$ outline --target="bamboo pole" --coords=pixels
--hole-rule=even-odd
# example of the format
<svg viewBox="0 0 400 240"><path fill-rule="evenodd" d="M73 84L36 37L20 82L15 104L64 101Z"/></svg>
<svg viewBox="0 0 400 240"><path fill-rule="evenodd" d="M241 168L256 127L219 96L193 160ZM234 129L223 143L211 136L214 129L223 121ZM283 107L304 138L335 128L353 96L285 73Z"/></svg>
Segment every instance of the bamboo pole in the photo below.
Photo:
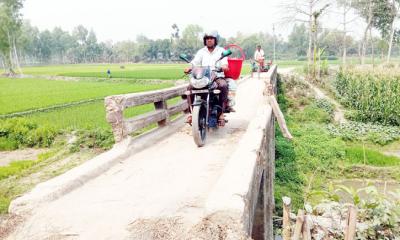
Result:
<svg viewBox="0 0 400 240"><path fill-rule="evenodd" d="M291 203L291 199L288 197L284 197L282 198L283 202L283 233L282 231L283 240L290 240L291 234L290 221Z"/></svg>
<svg viewBox="0 0 400 240"><path fill-rule="evenodd" d="M292 240L299 240L300 238L301 233L304 220L304 210L299 209L298 212L296 222L294 233Z"/></svg>
<svg viewBox="0 0 400 240"><path fill-rule="evenodd" d="M275 97L274 95L268 97L269 101L270 104L273 110L275 116L278 122L280 128L284 137L292 141L293 137L289 131L283 114Z"/></svg>
<svg viewBox="0 0 400 240"><path fill-rule="evenodd" d="M311 240L311 236L310 221L309 216L307 213L304 217L304 219L302 231L303 240Z"/></svg>
<svg viewBox="0 0 400 240"><path fill-rule="evenodd" d="M354 205L350 205L352 206L349 206L348 215L347 214L345 233L345 240L353 240L355 236L356 229L357 211Z"/></svg>

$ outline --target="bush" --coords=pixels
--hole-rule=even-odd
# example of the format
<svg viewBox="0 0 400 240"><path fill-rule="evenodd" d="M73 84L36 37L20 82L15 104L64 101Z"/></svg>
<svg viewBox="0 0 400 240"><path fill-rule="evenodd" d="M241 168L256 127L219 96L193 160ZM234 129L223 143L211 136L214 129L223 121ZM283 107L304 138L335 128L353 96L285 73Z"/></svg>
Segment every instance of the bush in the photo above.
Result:
<svg viewBox="0 0 400 240"><path fill-rule="evenodd" d="M105 150L109 149L113 146L114 142L114 139L113 134L111 131L102 129L96 129L92 130L80 130L77 132L78 138L78 140L74 142L70 148L70 151L74 152L78 151L82 148L100 148Z"/></svg>
<svg viewBox="0 0 400 240"><path fill-rule="evenodd" d="M0 150L7 151L9 151L14 150L18 148L18 143L14 140L3 137L0 137Z"/></svg>
<svg viewBox="0 0 400 240"><path fill-rule="evenodd" d="M23 118L13 118L13 119L0 120L0 150L12 150L16 149L20 147L49 147L53 142L57 134L54 128L47 126L38 126L35 122L29 121Z"/></svg>
<svg viewBox="0 0 400 240"><path fill-rule="evenodd" d="M313 104L305 106L305 108L300 112L296 114L295 119L298 122L306 123L310 122L323 123L327 123L331 122L332 118L332 114L317 106L315 102Z"/></svg>
<svg viewBox="0 0 400 240"><path fill-rule="evenodd" d="M314 103L315 106L321 109L327 113L333 118L335 109L334 105L327 100L325 99L316 99Z"/></svg>
<svg viewBox="0 0 400 240"><path fill-rule="evenodd" d="M322 61L321 66L321 75L328 75L329 73L329 65L327 60L326 59Z"/></svg>
<svg viewBox="0 0 400 240"><path fill-rule="evenodd" d="M400 234L400 191L394 192L384 193L371 183L367 187L355 188L342 185L334 187L330 185L328 190L317 193L323 195L324 199L321 199L319 204L313 208L314 215L321 216L336 216L329 219L330 223L327 228L314 227L313 232L314 236L319 236L324 239L344 239L344 233L345 231L343 223L348 215L349 204L345 203L351 199L357 209L357 222L355 239L365 240L374 239L397 239Z"/></svg>

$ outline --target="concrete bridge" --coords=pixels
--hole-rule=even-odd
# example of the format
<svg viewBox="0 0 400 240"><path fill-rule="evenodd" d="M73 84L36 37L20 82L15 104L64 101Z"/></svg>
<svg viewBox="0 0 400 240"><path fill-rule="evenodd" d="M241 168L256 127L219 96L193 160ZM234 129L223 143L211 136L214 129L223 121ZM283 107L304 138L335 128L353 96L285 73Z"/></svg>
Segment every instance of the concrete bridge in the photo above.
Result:
<svg viewBox="0 0 400 240"><path fill-rule="evenodd" d="M107 97L106 101L107 109L107 119L112 125L117 144L110 150L52 180L39 184L30 192L18 198L11 203L9 211L21 219L8 239L215 239L273 239L272 228L272 211L274 207L273 189L275 150L275 116L267 98L276 92L277 66L273 66L270 71L254 78L248 77L240 81L236 98L236 112L228 115L228 124L223 128L209 134L206 145L200 149L194 144L189 126L184 124L184 116L171 120L174 114L186 111L188 105L183 101L171 106L167 106L167 100L183 94L186 87L182 86L148 93L131 94ZM123 119L123 112L125 108L154 102L155 111L132 119ZM153 123L158 123L159 128L136 137L130 137L129 133L145 127Z"/></svg>

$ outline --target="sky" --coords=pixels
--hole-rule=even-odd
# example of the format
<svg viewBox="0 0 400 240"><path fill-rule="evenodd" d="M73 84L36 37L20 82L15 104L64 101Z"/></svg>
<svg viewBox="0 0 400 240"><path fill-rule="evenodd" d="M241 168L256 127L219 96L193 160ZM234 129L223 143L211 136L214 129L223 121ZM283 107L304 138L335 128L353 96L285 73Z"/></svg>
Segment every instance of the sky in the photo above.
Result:
<svg viewBox="0 0 400 240"><path fill-rule="evenodd" d="M169 38L172 31L171 25L176 23L182 31L189 24L198 24L206 30L218 30L221 36L227 38L233 36L238 32L247 33L268 32L272 34L272 24L276 23L276 34L285 38L290 33L291 25L282 23L282 17L284 13L280 7L282 0L250 0L246 1L228 0L203 0L199 1L171 0L68 0L25 0L22 12L24 18L30 21L33 26L37 26L40 30L51 29L58 27L71 32L77 25L81 24L87 28L94 30L100 41L110 41L135 40L137 35L142 34L152 39ZM333 17L328 16L327 27L340 27L340 22Z"/></svg>

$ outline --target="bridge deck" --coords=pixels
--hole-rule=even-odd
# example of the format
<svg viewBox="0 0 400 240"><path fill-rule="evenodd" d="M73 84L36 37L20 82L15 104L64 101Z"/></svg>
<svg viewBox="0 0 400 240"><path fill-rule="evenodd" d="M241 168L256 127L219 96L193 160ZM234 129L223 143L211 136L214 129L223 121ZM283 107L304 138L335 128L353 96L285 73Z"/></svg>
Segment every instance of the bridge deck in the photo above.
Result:
<svg viewBox="0 0 400 240"><path fill-rule="evenodd" d="M191 136L191 130L188 126L184 126L177 132L147 148L124 159L103 174L55 200L35 208L9 239L45 239L49 238L60 239L126 239L133 235L130 227L135 220L142 219L179 217L183 227L189 227L194 225L204 217L206 200L221 175L231 156L238 147L240 139L246 131L249 123L257 113L258 106L266 105L263 93L265 85L262 80L250 78L239 86L236 98L236 112L228 115L229 123L223 128L209 134L205 148L199 148L195 145Z"/></svg>

